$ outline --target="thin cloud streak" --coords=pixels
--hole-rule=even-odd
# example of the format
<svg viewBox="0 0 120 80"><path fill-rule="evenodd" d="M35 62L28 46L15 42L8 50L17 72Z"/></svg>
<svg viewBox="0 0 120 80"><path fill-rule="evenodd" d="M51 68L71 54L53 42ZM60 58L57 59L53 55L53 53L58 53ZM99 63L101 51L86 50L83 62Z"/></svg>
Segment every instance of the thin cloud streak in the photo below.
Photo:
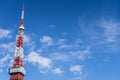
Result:
<svg viewBox="0 0 120 80"><path fill-rule="evenodd" d="M4 29L0 28L0 39L5 38L11 38L11 36L10 36L12 32L10 30L6 29Z"/></svg>
<svg viewBox="0 0 120 80"><path fill-rule="evenodd" d="M120 29L119 25L120 27L120 22L118 22L112 19L106 20L108 19L104 19L99 22L102 22L98 25L104 29L104 33L105 39L106 40L109 42L116 42L118 38L118 37L120 34Z"/></svg>
<svg viewBox="0 0 120 80"><path fill-rule="evenodd" d="M120 37L120 22L118 21L113 17L105 18L107 17L100 16L102 17L88 19L88 17L87 17L83 16L85 17L80 18L79 23L80 32L81 34L79 35L83 42L84 41L83 45L84 43L90 46L91 46L92 49L97 50L95 49L100 50L104 48L102 47L108 47L103 51L106 52L114 52L118 51L120 46L117 44L120 44L119 39L120 41L119 35ZM86 37L85 39L83 38Z"/></svg>

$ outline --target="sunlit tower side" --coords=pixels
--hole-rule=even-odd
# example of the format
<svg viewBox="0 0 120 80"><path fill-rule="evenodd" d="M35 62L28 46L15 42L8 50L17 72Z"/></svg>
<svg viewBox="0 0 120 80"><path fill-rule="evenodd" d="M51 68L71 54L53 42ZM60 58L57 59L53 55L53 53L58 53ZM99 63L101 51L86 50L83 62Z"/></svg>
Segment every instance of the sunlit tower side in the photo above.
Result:
<svg viewBox="0 0 120 80"><path fill-rule="evenodd" d="M23 65L24 61L23 58L24 60L23 46L23 42L24 28L24 6L23 4L22 10L21 21L19 26L17 39L15 52L14 59L12 65L12 66L13 67L9 68L10 80L24 80L24 76L26 72L24 68L24 63Z"/></svg>

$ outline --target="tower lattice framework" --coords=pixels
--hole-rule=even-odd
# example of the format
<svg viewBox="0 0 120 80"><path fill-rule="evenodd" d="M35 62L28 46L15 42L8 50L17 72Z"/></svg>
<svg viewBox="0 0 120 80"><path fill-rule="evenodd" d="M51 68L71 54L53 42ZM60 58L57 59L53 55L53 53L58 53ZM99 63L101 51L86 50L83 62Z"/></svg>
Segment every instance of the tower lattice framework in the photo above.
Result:
<svg viewBox="0 0 120 80"><path fill-rule="evenodd" d="M26 72L24 68L24 63L22 62L24 62L23 58L24 60L23 46L23 42L24 28L24 6L23 4L22 11L21 20L18 31L17 39L15 52L14 59L12 65L12 66L13 67L9 68L10 80L24 80L24 76Z"/></svg>

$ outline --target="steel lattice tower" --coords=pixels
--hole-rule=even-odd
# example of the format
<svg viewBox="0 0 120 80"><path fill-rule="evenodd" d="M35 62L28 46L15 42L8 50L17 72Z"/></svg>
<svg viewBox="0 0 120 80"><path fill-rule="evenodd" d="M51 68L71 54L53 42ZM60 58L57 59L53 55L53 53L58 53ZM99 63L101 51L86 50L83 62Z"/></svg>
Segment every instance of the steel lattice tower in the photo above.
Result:
<svg viewBox="0 0 120 80"><path fill-rule="evenodd" d="M22 11L21 20L20 25L18 30L18 34L17 39L15 53L13 63L11 68L9 68L10 80L24 80L24 76L26 72L24 68L24 63L23 65L24 60L23 62L24 57L23 48L23 42L24 28L24 6L23 4Z"/></svg>

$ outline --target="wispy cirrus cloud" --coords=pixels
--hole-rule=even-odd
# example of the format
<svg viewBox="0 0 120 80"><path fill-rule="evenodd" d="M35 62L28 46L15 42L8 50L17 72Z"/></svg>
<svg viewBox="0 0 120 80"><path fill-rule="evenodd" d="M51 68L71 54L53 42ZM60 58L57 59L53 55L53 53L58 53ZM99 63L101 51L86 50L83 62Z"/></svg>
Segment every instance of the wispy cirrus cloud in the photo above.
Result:
<svg viewBox="0 0 120 80"><path fill-rule="evenodd" d="M26 35L24 35L24 43L29 43L31 40L30 36Z"/></svg>
<svg viewBox="0 0 120 80"><path fill-rule="evenodd" d="M24 38L24 45L27 49L28 53L29 52L35 49L35 43L34 45L35 40L33 40L33 35L26 35L25 33Z"/></svg>
<svg viewBox="0 0 120 80"><path fill-rule="evenodd" d="M70 67L70 71L73 75L71 79L72 80L83 80L85 75L87 74L84 73L83 66L81 65L73 65Z"/></svg>
<svg viewBox="0 0 120 80"><path fill-rule="evenodd" d="M5 51L12 53L16 50L14 50L15 48L15 42L10 42L8 43L4 43L0 45L0 48L4 50Z"/></svg>
<svg viewBox="0 0 120 80"><path fill-rule="evenodd" d="M11 38L11 34L10 36L11 32L11 31L7 29L4 29L0 28L0 39L5 38Z"/></svg>
<svg viewBox="0 0 120 80"><path fill-rule="evenodd" d="M6 55L0 59L0 67L2 67L8 64L5 63L9 60L10 56L8 53L7 55Z"/></svg>
<svg viewBox="0 0 120 80"><path fill-rule="evenodd" d="M83 43L83 40L79 39L76 39L73 43L69 43L69 40L65 39L54 39L49 36L46 37L48 38L43 41L48 44L48 42L51 43L51 42L54 43L56 43L50 47L52 47L50 51L48 47L47 50L48 51L50 52L48 53L52 53L48 56L52 57L50 58L56 61L71 61L69 60L72 56L73 58L71 59L75 59L83 61L87 59L90 59L91 55L90 46L89 47L87 46L81 46L80 47L81 43ZM37 50L39 51L37 52L46 53L44 49L45 48L41 48ZM42 45L44 45L43 43Z"/></svg>
<svg viewBox="0 0 120 80"><path fill-rule="evenodd" d="M1 57L3 58L0 58L0 72L3 72L5 70L2 68L8 67L10 65L11 57L9 54L4 54L6 55Z"/></svg>
<svg viewBox="0 0 120 80"><path fill-rule="evenodd" d="M91 49L95 49L100 50L104 48L102 47L108 47L103 51L106 52L113 52L118 51L120 46L117 44L119 44L120 36L119 38L120 34L120 23L117 19L116 21L116 18L108 16L107 17L105 16L100 16L96 18L94 17L92 17L88 19L88 16L83 16L85 17L81 17L79 21L79 25L80 31L81 34L79 35L82 40L90 46L93 48ZM85 39L83 38L86 37Z"/></svg>
<svg viewBox="0 0 120 80"><path fill-rule="evenodd" d="M46 46L52 46L53 44L53 39L49 36L42 36L44 37L40 38L40 42Z"/></svg>
<svg viewBox="0 0 120 80"><path fill-rule="evenodd" d="M63 49L67 50L78 49L80 46L76 44L72 43L74 44L65 44L67 43L61 45L57 48L59 49Z"/></svg>
<svg viewBox="0 0 120 80"><path fill-rule="evenodd" d="M0 52L1 50L0 59L0 67L1 71L5 71L5 68L11 67L12 64L15 51L15 42L11 42L7 43L2 43L0 46Z"/></svg>
<svg viewBox="0 0 120 80"><path fill-rule="evenodd" d="M53 72L52 70L53 74L56 74L60 76L61 74L62 76L63 71L59 68L55 68L54 70L53 68Z"/></svg>
<svg viewBox="0 0 120 80"><path fill-rule="evenodd" d="M70 71L73 72L78 72L82 73L82 66L80 65L74 65L70 67Z"/></svg>
<svg viewBox="0 0 120 80"><path fill-rule="evenodd" d="M98 38L104 39L105 38L109 40L107 41L111 40L109 41L114 41L117 36L120 35L120 31L119 33L120 29L119 25L120 27L120 22L113 17L105 17L103 16L95 18L89 18L88 20L88 16L83 16L85 17L81 17L79 20L79 24L82 35L84 34L85 35L90 35L86 37L92 37L90 38L96 37L100 37Z"/></svg>
<svg viewBox="0 0 120 80"><path fill-rule="evenodd" d="M116 42L118 39L120 35L120 29L119 25L120 27L120 22L113 20L115 19L109 18L111 19L102 19L99 24L99 26L103 28L104 30L104 36L106 41L111 42Z"/></svg>
<svg viewBox="0 0 120 80"><path fill-rule="evenodd" d="M90 59L91 57L91 52L89 48L87 48L83 50L71 51L70 50L70 54L74 57L79 60L83 60L83 61L87 59Z"/></svg>
<svg viewBox="0 0 120 80"><path fill-rule="evenodd" d="M83 45L81 50L81 46L79 44L83 43L84 42L80 39L74 39L76 40L72 43L69 43L69 40L65 39L61 38L63 39L58 38L56 39L49 36L42 36L44 37L40 38L40 43L41 41L42 45L46 44L47 46L47 51L45 47L45 50L44 47L41 46L38 50L37 48L37 52L34 52L37 53L37 56L39 56L39 59L41 55L39 55L40 52L40 54L45 55L47 54L47 57L43 57L49 59L50 61L50 65L51 63L53 64L49 66L51 66L50 68L48 67L41 69L43 68L39 68L41 65L41 63L39 61L41 60L34 58L36 61L33 60L31 61L32 57L33 58L34 55L32 56L31 57L29 56L30 55L32 54L30 53L28 56L26 56L31 58L30 60L27 60L27 61L37 65L38 67L38 68L42 70L41 72L40 70L40 72L45 73L49 71L53 73L54 74L58 75L62 75L64 71L65 70L63 70L60 68L55 66L59 66L63 67L62 63L65 62L67 62L71 64L77 61L85 61L86 59L90 59L91 54L90 47L89 48L85 46L84 47ZM44 61L42 61L45 63L48 63ZM44 71L44 69L46 69L45 72ZM52 47L51 45L52 42ZM50 49L48 48L51 47ZM65 64L68 65L70 64ZM78 73L77 75L79 76ZM54 42L54 46L53 44ZM65 45L67 46L64 46ZM61 47L62 46L64 47ZM54 68L55 67L57 68ZM71 69L72 71L72 68ZM80 75L80 72L79 73ZM36 54L35 55L36 56Z"/></svg>
<svg viewBox="0 0 120 80"><path fill-rule="evenodd" d="M57 27L55 26L57 25L48 25L48 27L53 28Z"/></svg>
<svg viewBox="0 0 120 80"><path fill-rule="evenodd" d="M68 41L65 39L58 39L56 43L56 45L61 45L66 43Z"/></svg>
<svg viewBox="0 0 120 80"><path fill-rule="evenodd" d="M70 57L69 55L64 53L61 53L57 52L59 53L54 53L51 55L51 59L55 61L68 61Z"/></svg>
<svg viewBox="0 0 120 80"><path fill-rule="evenodd" d="M27 57L26 56L26 61L27 61L33 64L37 65L41 73L46 73L49 69L50 71L50 69L52 66L52 60L50 58L44 57L40 55L36 52L32 51L31 53L30 51L30 55L29 53Z"/></svg>

